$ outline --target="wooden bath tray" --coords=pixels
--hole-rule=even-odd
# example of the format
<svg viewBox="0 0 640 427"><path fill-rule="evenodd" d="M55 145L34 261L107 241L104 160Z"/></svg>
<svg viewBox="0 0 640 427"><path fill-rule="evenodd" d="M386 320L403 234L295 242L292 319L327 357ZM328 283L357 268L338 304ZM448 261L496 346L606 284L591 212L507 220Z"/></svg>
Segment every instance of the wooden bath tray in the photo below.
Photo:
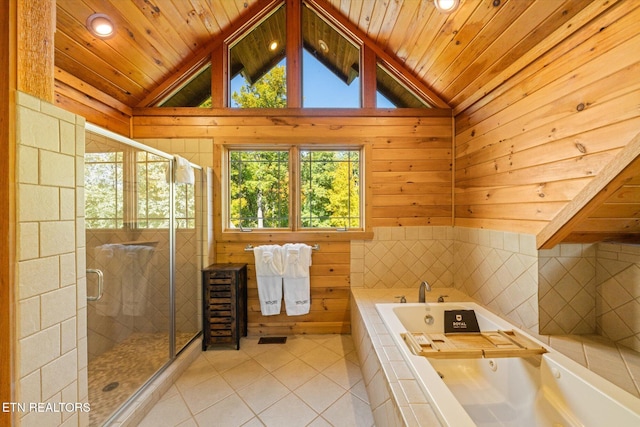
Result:
<svg viewBox="0 0 640 427"><path fill-rule="evenodd" d="M506 357L526 357L544 353L546 349L520 334L512 330L505 331L499 330L479 333L458 333L454 334L434 333L409 333L401 334L408 346L418 355L434 358L478 358L487 357L491 358Z"/></svg>

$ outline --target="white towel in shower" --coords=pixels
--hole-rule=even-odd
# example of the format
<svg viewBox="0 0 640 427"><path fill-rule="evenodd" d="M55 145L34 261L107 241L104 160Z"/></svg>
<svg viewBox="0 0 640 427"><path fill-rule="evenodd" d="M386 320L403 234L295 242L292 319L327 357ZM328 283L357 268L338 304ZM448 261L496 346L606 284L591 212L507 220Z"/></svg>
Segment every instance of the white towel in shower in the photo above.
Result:
<svg viewBox="0 0 640 427"><path fill-rule="evenodd" d="M174 155L175 159L175 173L174 171L175 182L181 184L194 184L195 180L195 176L193 168L188 160L178 155Z"/></svg>
<svg viewBox="0 0 640 427"><path fill-rule="evenodd" d="M155 248L153 246L139 245L125 245L123 248L123 254L124 274L122 277L122 313L131 316L143 316L145 312L147 300L147 291L149 283L150 267Z"/></svg>
<svg viewBox="0 0 640 427"><path fill-rule="evenodd" d="M279 245L262 245L254 248L254 252L257 284L262 316L276 315L281 312L283 264L282 249Z"/></svg>
<svg viewBox="0 0 640 427"><path fill-rule="evenodd" d="M101 298L95 302L96 311L97 315L114 317L119 314L122 302L122 291L121 278L124 273L124 265L122 261L123 246L118 244L104 244L94 248L95 265L97 269L101 270L103 274L103 293ZM98 291L96 287L89 292L94 293Z"/></svg>
<svg viewBox="0 0 640 427"><path fill-rule="evenodd" d="M286 312L288 316L301 315L309 313L311 300L310 295L310 279L309 268L312 262L311 258L312 248L305 244L286 244L283 246L284 256L284 296Z"/></svg>

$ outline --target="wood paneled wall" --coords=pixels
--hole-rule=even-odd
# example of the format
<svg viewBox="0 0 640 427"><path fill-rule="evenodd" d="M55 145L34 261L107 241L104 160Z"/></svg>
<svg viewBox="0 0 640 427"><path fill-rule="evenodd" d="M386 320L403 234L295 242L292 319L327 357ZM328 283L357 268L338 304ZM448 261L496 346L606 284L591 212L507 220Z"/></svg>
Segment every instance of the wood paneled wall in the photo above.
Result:
<svg viewBox="0 0 640 427"><path fill-rule="evenodd" d="M212 137L217 148L214 153L214 216L215 262L248 263L248 321L249 333L263 335L303 333L346 333L350 331L350 238L372 237L370 232L353 237L333 231L314 233L228 233L222 231L220 190L221 186L221 147L225 144L271 144L275 143L339 145L354 144L365 146L365 183L369 197L366 201L367 228L379 226L452 225L452 119L450 110L398 110L394 111L358 110L263 110L259 116L242 111L189 109L140 109L133 113L133 138ZM288 242L300 242L320 245L320 250L313 252L311 272L311 309L308 315L291 317L284 315L284 306L279 316L261 316L256 284L253 253L244 251L246 244L258 245L268 243L283 244Z"/></svg>
<svg viewBox="0 0 640 427"><path fill-rule="evenodd" d="M131 136L130 128L131 124L132 109L126 105L84 82L61 69L55 67L55 103L60 107L83 117L89 122L127 137Z"/></svg>
<svg viewBox="0 0 640 427"><path fill-rule="evenodd" d="M456 115L455 163L455 225L496 229L536 234L636 135L640 126L640 62L637 54L640 50L640 3L619 2L546 52L464 111Z"/></svg>

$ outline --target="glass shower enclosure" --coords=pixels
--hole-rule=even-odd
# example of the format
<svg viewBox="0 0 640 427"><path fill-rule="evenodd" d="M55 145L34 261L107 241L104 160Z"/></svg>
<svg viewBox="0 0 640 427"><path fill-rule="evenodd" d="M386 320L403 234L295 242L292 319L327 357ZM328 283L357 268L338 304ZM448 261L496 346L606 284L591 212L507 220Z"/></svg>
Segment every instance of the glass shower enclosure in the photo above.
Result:
<svg viewBox="0 0 640 427"><path fill-rule="evenodd" d="M176 356L201 330L200 276L202 253L202 214L203 174L201 168L194 167L194 183L177 183L174 179L174 157L91 125L87 125L85 148L85 223L87 278L87 329L89 401L91 405L90 426L101 426L113 419L121 408L164 368L169 365Z"/></svg>

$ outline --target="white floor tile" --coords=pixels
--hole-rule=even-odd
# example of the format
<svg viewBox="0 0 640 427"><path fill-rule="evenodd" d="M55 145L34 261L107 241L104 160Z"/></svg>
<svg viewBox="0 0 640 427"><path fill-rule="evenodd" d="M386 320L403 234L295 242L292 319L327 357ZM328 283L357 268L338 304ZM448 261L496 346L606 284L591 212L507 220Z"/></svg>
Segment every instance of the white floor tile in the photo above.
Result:
<svg viewBox="0 0 640 427"><path fill-rule="evenodd" d="M157 403L150 412L139 425L141 427L156 427L162 425L169 425L174 426L192 419L191 414L187 406L179 394L176 394L169 398L164 399Z"/></svg>
<svg viewBox="0 0 640 427"><path fill-rule="evenodd" d="M296 359L273 372L273 375L281 382L291 390L294 390L304 383L317 375L319 371L299 359Z"/></svg>
<svg viewBox="0 0 640 427"><path fill-rule="evenodd" d="M298 397L295 394L291 393L258 415L261 421L268 427L304 427L319 415Z"/></svg>
<svg viewBox="0 0 640 427"><path fill-rule="evenodd" d="M273 375L269 374L261 378L255 382L237 391L237 393L255 413L259 413L267 408L288 394L290 390L277 380Z"/></svg>
<svg viewBox="0 0 640 427"><path fill-rule="evenodd" d="M237 366L226 371L221 374L224 379L236 390L238 390L256 381L269 373L260 364L253 359L250 359Z"/></svg>
<svg viewBox="0 0 640 427"><path fill-rule="evenodd" d="M199 412L221 400L234 393L234 391L221 376L216 376L200 383L193 387L181 390L181 393L191 412L191 413L195 414Z"/></svg>
<svg viewBox="0 0 640 427"><path fill-rule="evenodd" d="M374 423L361 371L354 351L352 338L348 335L302 335L288 337L286 344L258 344L258 337L242 338L240 349L211 349L201 354L152 409L140 425L144 427L150 426L177 427L241 426L250 427L342 426L369 427Z"/></svg>
<svg viewBox="0 0 640 427"><path fill-rule="evenodd" d="M345 389L322 374L319 374L295 390L295 394L316 411L316 412L321 413L342 396L346 391Z"/></svg>
<svg viewBox="0 0 640 427"><path fill-rule="evenodd" d="M336 426L347 427L370 427L374 425L373 415L368 404L364 402L354 395L350 393L345 393L342 397L321 414L322 416L332 424Z"/></svg>
<svg viewBox="0 0 640 427"><path fill-rule="evenodd" d="M238 395L233 394L222 400L196 415L196 421L200 427L222 426L227 427L232 427L241 426L253 418L254 414L251 410L242 400Z"/></svg>

